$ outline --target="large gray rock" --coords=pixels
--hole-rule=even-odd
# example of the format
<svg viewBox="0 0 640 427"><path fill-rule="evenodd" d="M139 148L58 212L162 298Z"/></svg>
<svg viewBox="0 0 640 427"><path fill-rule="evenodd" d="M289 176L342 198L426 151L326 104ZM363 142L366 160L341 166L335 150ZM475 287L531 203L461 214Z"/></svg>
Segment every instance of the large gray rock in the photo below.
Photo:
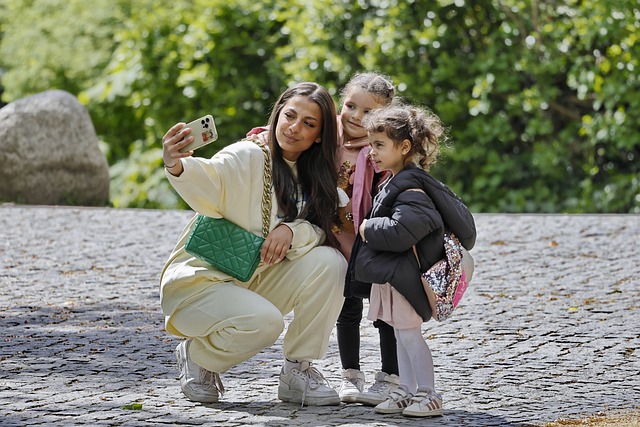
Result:
<svg viewBox="0 0 640 427"><path fill-rule="evenodd" d="M28 204L104 206L109 202L109 184L108 163L100 150L97 136L88 112L72 94L58 90L51 90L13 102L0 109L0 202L12 202Z"/></svg>

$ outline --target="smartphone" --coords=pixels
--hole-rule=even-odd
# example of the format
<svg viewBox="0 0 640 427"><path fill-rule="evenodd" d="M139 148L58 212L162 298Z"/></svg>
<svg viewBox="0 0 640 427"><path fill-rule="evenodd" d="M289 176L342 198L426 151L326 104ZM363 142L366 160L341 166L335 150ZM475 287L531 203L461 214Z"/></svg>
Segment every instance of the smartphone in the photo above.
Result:
<svg viewBox="0 0 640 427"><path fill-rule="evenodd" d="M217 140L218 136L214 120L212 115L206 115L187 124L186 127L191 128L191 134L194 138L194 141L180 150L183 153L194 150Z"/></svg>

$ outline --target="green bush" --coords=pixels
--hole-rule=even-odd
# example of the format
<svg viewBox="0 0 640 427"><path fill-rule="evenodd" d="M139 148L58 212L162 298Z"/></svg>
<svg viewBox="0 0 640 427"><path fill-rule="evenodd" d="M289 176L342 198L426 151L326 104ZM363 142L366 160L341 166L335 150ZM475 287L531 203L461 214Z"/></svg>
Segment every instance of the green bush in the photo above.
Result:
<svg viewBox="0 0 640 427"><path fill-rule="evenodd" d="M450 1L386 1L308 0L304 2L262 1L177 0L159 9L153 1L70 0L62 7L53 0L4 0L0 22L0 71L4 103L53 87L73 92L89 108L97 131L107 146L111 172L112 205L119 207L185 207L165 181L161 167L160 143L163 133L176 121L188 121L206 113L214 114L221 139L197 154L207 156L243 136L249 128L266 122L269 110L279 93L291 82L313 80L327 86L338 99L338 90L356 70L375 69L391 76L402 98L432 108L449 127L452 141L432 173L452 187L477 212L599 212L640 213L639 183L640 121L638 72L640 8L627 0L588 0L557 3L514 0Z"/></svg>

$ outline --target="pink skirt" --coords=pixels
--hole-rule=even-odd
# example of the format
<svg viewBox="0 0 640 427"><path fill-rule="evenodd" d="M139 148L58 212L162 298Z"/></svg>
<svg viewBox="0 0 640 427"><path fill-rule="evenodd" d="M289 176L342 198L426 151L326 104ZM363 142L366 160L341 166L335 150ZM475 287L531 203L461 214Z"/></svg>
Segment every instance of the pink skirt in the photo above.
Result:
<svg viewBox="0 0 640 427"><path fill-rule="evenodd" d="M372 284L369 302L369 309L367 318L374 321L379 319L397 329L408 329L420 326L423 322L422 318L417 313L405 297L398 292L395 288L388 283L383 284Z"/></svg>

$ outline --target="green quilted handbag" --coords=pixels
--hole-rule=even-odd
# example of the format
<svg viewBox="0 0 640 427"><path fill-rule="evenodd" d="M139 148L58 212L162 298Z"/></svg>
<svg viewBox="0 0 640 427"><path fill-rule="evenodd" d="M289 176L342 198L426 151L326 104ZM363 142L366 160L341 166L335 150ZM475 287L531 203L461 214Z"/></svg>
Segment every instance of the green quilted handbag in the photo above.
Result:
<svg viewBox="0 0 640 427"><path fill-rule="evenodd" d="M271 167L269 154L265 146L261 145L265 157L264 164L262 208L262 237L254 234L238 226L225 218L213 218L198 214L194 228L187 241L185 248L187 252L208 263L222 271L243 282L250 280L260 261L260 251L263 243L269 231L271 204L270 190L271 184Z"/></svg>

